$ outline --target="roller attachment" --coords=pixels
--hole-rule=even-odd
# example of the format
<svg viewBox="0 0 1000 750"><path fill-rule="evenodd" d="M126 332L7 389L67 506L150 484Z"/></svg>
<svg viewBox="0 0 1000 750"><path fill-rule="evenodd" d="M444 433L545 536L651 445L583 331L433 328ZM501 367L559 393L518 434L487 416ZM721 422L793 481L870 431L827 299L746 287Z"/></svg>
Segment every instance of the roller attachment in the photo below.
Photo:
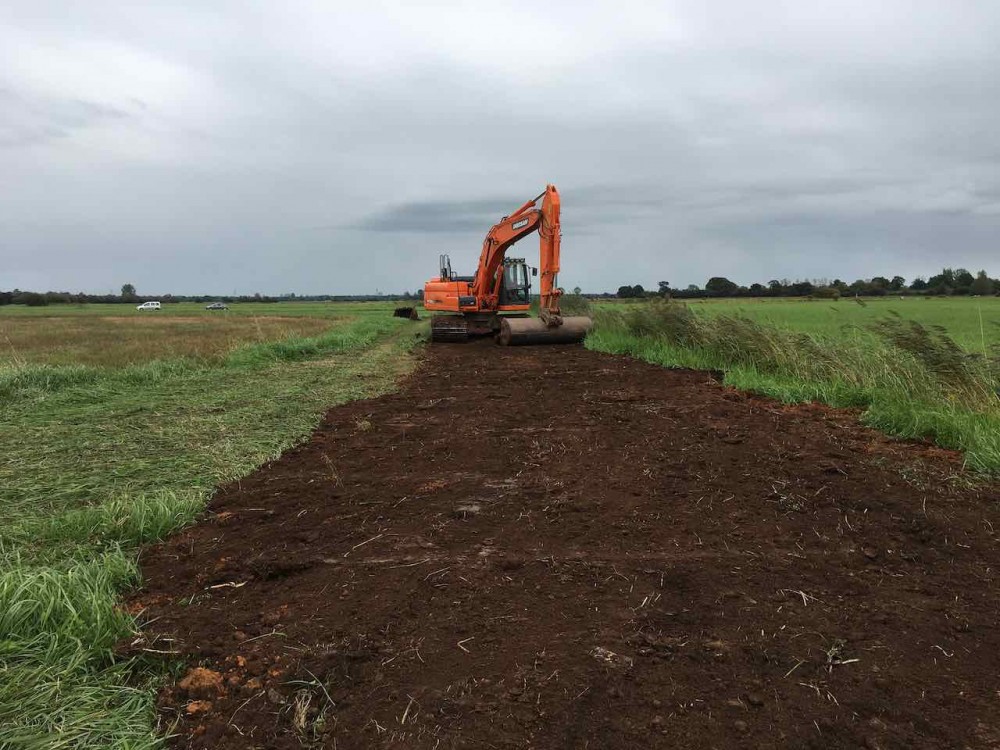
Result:
<svg viewBox="0 0 1000 750"><path fill-rule="evenodd" d="M497 341L500 345L566 344L582 342L593 325L591 318L583 316L562 317L562 324L557 326L548 326L538 318L502 318Z"/></svg>

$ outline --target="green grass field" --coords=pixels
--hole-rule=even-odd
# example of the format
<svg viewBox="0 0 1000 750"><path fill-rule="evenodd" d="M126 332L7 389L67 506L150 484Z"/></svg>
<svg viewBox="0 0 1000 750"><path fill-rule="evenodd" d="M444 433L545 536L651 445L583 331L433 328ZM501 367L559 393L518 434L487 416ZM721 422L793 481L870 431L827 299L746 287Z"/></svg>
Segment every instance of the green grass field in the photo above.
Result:
<svg viewBox="0 0 1000 750"><path fill-rule="evenodd" d="M930 439L943 446L963 451L971 467L988 472L1000 471L1000 298L905 298L836 301L774 300L729 300L664 304L659 301L597 305L597 326L587 345L597 350L630 355L661 365L725 371L726 383L790 402L815 401L863 409L863 421L888 433L907 438Z"/></svg>
<svg viewBox="0 0 1000 750"><path fill-rule="evenodd" d="M824 335L850 335L853 329L864 328L882 318L896 314L927 326L942 326L960 346L972 352L983 352L983 347L1000 346L1000 297L887 297L863 298L860 303L849 297L836 301L793 298L761 299L699 299L685 302L691 309L711 316L737 315L780 328ZM596 310L619 310L641 303L626 300L597 303Z"/></svg>
<svg viewBox="0 0 1000 750"><path fill-rule="evenodd" d="M941 326L961 346L972 352L982 352L984 347L1000 345L1000 297L901 297L863 298L860 304L851 297L836 301L798 299L695 301L690 305L711 315L725 314L745 316L759 322L814 334L829 334L869 325L884 317L895 314L928 326Z"/></svg>
<svg viewBox="0 0 1000 750"><path fill-rule="evenodd" d="M384 393L415 364L414 349L427 325L391 318L392 304L331 306L286 304L234 310L228 318L248 320L262 315L315 317L308 336L268 337L257 343L233 342L214 357L189 356L182 346L169 348L177 327L141 323L152 358L142 363L116 362L95 366L46 364L50 342L43 336L23 340L21 357L0 364L0 584L0 748L150 748L161 744L153 703L160 668L114 656L114 645L136 631L133 618L115 606L121 591L139 581L135 555L140 545L160 538L194 519L217 484L242 476L309 434L326 408L345 401ZM53 307L41 310L2 308L2 320L28 318L46 319L58 330L64 317L107 318L106 305L78 309ZM172 318L184 313L199 321L209 314L193 308L169 311ZM231 325L224 314L211 323L225 330ZM105 343L97 336L89 343L99 354Z"/></svg>

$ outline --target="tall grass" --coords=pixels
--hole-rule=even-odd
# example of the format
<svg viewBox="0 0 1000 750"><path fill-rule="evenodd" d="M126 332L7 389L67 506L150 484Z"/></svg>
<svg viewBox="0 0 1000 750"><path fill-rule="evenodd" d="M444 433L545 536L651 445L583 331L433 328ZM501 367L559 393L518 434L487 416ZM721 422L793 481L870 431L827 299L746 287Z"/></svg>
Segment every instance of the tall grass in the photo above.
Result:
<svg viewBox="0 0 1000 750"><path fill-rule="evenodd" d="M703 315L680 303L657 302L601 313L586 345L597 350L634 356L662 365L725 371L727 383L788 401L821 401L837 406L862 407L865 422L897 436L932 439L942 446L963 450L971 467L1000 472L1000 367L996 358L964 352L942 329L930 329L917 322L889 316L865 328L850 328L832 336L768 326L738 314Z"/></svg>
<svg viewBox="0 0 1000 750"><path fill-rule="evenodd" d="M593 306L587 298L580 294L575 294L569 293L560 296L559 301L560 311L563 316L588 316L593 314ZM540 297L534 296L529 307L533 315L538 315L540 308Z"/></svg>
<svg viewBox="0 0 1000 750"><path fill-rule="evenodd" d="M315 337L263 343L236 351L222 361L165 361L117 369L25 365L0 372L0 588L0 748L155 748L162 744L155 730L154 694L159 671L139 661L115 656L115 644L136 632L136 621L117 605L121 592L138 581L137 547L163 537L197 517L215 485L242 476L307 435L328 406L387 391L414 362L408 354L421 339L412 335L422 327L374 312Z"/></svg>

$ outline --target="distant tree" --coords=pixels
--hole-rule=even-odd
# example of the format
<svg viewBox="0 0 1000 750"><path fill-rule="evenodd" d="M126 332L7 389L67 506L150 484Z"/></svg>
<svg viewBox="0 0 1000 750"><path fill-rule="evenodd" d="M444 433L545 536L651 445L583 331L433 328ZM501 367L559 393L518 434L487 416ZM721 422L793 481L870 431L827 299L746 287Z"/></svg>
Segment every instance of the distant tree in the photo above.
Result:
<svg viewBox="0 0 1000 750"><path fill-rule="evenodd" d="M957 269L955 272L955 284L957 288L966 288L971 287L975 279L975 278L967 269Z"/></svg>
<svg viewBox="0 0 1000 750"><path fill-rule="evenodd" d="M641 284L637 284L632 287L633 296L640 298L645 296L645 291Z"/></svg>
<svg viewBox="0 0 1000 750"><path fill-rule="evenodd" d="M941 273L930 277L927 281L927 292L933 294L951 294L956 285L955 272L949 268L944 268Z"/></svg>
<svg viewBox="0 0 1000 750"><path fill-rule="evenodd" d="M631 298L635 296L634 291L632 286L624 285L620 286L617 292L617 297L622 298Z"/></svg>
<svg viewBox="0 0 1000 750"><path fill-rule="evenodd" d="M739 290L739 286L730 280L724 277L711 277L705 285L705 290L714 296L734 296Z"/></svg>
<svg viewBox="0 0 1000 750"><path fill-rule="evenodd" d="M911 283L910 288L913 291L922 291L926 289L929 283L921 277L917 276Z"/></svg>
<svg viewBox="0 0 1000 750"><path fill-rule="evenodd" d="M688 293L689 292L697 292L701 291L700 287L698 285L694 284L690 284L687 288Z"/></svg>
<svg viewBox="0 0 1000 750"><path fill-rule="evenodd" d="M13 296L12 304L22 304L30 307L45 306L49 304L48 300L45 295L33 292L19 292Z"/></svg>
<svg viewBox="0 0 1000 750"><path fill-rule="evenodd" d="M766 294L768 289L759 283L753 283L749 288L749 294L753 296L762 296Z"/></svg>
<svg viewBox="0 0 1000 750"><path fill-rule="evenodd" d="M134 285L130 283L126 283L121 288L121 297L123 301L129 302L137 299L136 289Z"/></svg>
<svg viewBox="0 0 1000 750"><path fill-rule="evenodd" d="M798 281L792 284L786 284L785 289L786 293L791 296L808 296L812 294L815 288L811 282L807 281Z"/></svg>
<svg viewBox="0 0 1000 750"><path fill-rule="evenodd" d="M862 295L869 294L871 290L870 284L864 280L858 279L851 283L848 287L848 292L855 295Z"/></svg>
<svg viewBox="0 0 1000 750"><path fill-rule="evenodd" d="M891 281L885 277L878 276L871 278L870 285L872 291L879 290L883 292L889 288Z"/></svg>
<svg viewBox="0 0 1000 750"><path fill-rule="evenodd" d="M582 290L581 287L577 286L573 288L573 294L578 296L582 294Z"/></svg>
<svg viewBox="0 0 1000 750"><path fill-rule="evenodd" d="M985 296L993 294L995 289L994 282L988 276L984 270L980 270L977 274L974 280L970 286L970 293L974 295Z"/></svg>
<svg viewBox="0 0 1000 750"><path fill-rule="evenodd" d="M669 281L658 281L658 295L666 297L670 292L670 285Z"/></svg>
<svg viewBox="0 0 1000 750"><path fill-rule="evenodd" d="M889 284L889 289L893 291L899 291L904 288L905 284L905 278L901 276L897 275L893 276Z"/></svg>

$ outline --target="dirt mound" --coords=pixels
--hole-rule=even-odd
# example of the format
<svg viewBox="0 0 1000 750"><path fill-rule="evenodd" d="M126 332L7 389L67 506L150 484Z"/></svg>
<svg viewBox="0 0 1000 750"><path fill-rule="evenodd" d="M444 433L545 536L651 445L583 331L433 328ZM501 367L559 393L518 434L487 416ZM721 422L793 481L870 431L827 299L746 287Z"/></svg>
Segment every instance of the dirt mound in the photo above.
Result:
<svg viewBox="0 0 1000 750"><path fill-rule="evenodd" d="M705 372L670 371L573 347L503 349L484 343L432 349L424 366L396 394L333 409L310 441L217 494L207 519L143 555L144 568L147 637L222 675L225 691L188 714L188 695L180 685L165 688L159 701L165 721L178 720L176 746L196 748L329 748L994 747L1000 734L1000 632L997 627L998 495L991 488L962 487L959 459L949 452L896 442L859 427L854 415L816 406L790 407L728 390Z"/></svg>

